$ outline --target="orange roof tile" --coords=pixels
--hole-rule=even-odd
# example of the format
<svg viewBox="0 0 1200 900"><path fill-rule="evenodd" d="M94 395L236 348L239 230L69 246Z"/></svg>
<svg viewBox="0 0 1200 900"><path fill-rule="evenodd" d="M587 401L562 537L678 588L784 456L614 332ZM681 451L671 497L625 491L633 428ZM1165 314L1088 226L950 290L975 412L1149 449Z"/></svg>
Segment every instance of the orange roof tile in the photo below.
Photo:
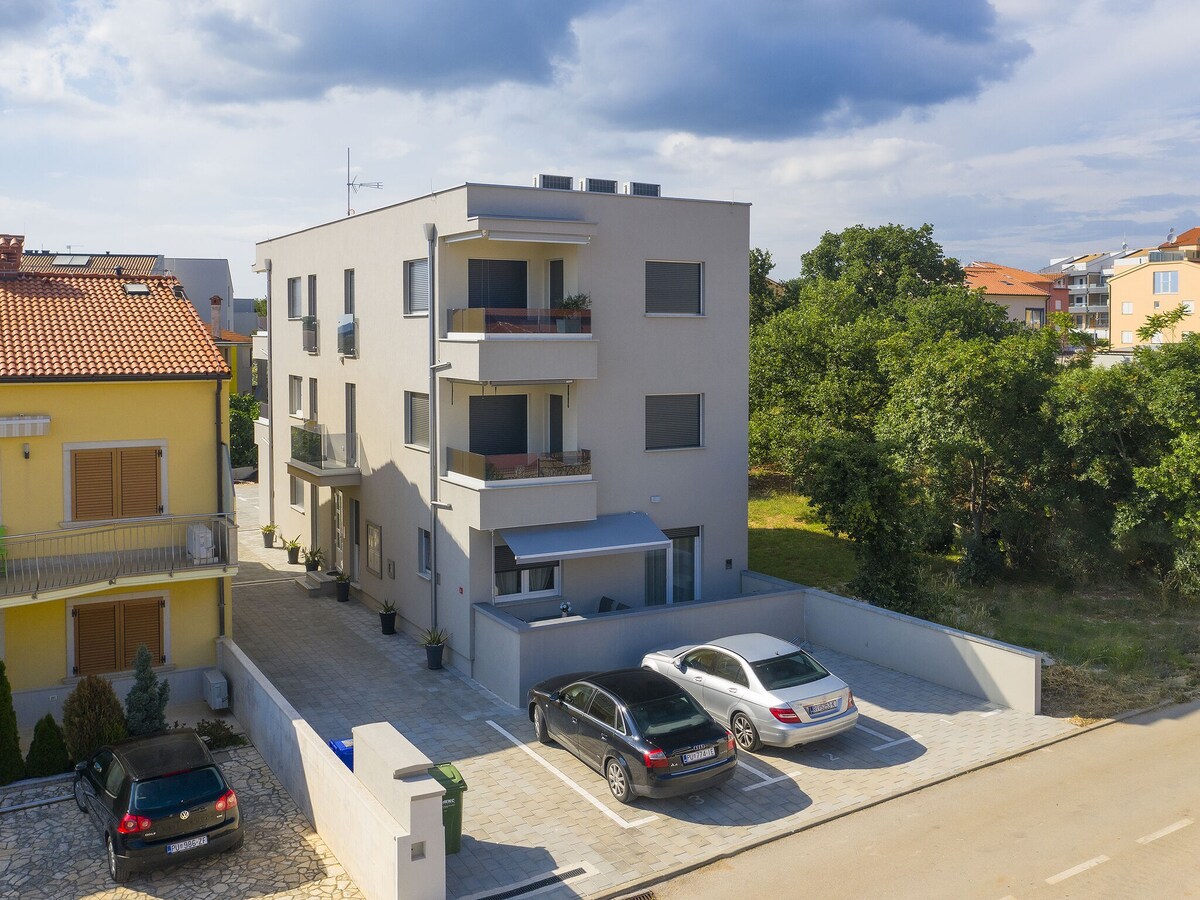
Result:
<svg viewBox="0 0 1200 900"><path fill-rule="evenodd" d="M982 289L990 295L1025 296L1049 296L1052 285L1057 276L1046 273L1034 273L989 262L977 262L964 268L967 286L973 289Z"/></svg>
<svg viewBox="0 0 1200 900"><path fill-rule="evenodd" d="M50 251L33 251L25 249L20 266L21 272L39 272L63 274L113 274L119 265L124 275L139 275L162 274L162 259L156 255L118 255L108 254L62 253ZM69 257L87 262L80 265L56 265L54 260Z"/></svg>
<svg viewBox="0 0 1200 900"><path fill-rule="evenodd" d="M1173 240L1159 245L1159 249L1166 249L1184 246L1192 246L1200 244L1200 225L1183 232Z"/></svg>
<svg viewBox="0 0 1200 900"><path fill-rule="evenodd" d="M23 272L0 279L0 380L21 380L33 378L64 379L226 377L230 372L203 322L199 318L173 276L62 275ZM150 293L129 295L125 290L127 284L145 284Z"/></svg>

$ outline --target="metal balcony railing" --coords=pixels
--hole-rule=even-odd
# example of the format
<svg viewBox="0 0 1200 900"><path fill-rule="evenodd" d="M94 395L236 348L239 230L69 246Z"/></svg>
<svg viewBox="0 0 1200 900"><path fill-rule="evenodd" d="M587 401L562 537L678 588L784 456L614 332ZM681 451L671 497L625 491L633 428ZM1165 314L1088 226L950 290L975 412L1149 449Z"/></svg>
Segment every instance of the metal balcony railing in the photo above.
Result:
<svg viewBox="0 0 1200 900"><path fill-rule="evenodd" d="M315 353L318 351L318 321L316 317L312 316L305 316L301 318L302 336L302 349L304 352Z"/></svg>
<svg viewBox="0 0 1200 900"><path fill-rule="evenodd" d="M189 570L237 565L237 527L234 518L226 513L201 516L168 516L125 523L110 523L45 532L7 535L0 539L0 597L38 594L42 592L117 582L120 578L161 574L172 575Z"/></svg>
<svg viewBox="0 0 1200 900"><path fill-rule="evenodd" d="M591 452L587 450L547 453L485 455L447 447L447 467L449 471L484 481L493 481L587 475L591 475Z"/></svg>
<svg viewBox="0 0 1200 900"><path fill-rule="evenodd" d="M291 460L318 469L338 469L351 468L357 465L357 434L330 433L325 426L314 423L307 423L303 426L291 425Z"/></svg>
<svg viewBox="0 0 1200 900"><path fill-rule="evenodd" d="M512 308L469 308L448 310L448 332L503 335L507 334L591 334L591 310Z"/></svg>

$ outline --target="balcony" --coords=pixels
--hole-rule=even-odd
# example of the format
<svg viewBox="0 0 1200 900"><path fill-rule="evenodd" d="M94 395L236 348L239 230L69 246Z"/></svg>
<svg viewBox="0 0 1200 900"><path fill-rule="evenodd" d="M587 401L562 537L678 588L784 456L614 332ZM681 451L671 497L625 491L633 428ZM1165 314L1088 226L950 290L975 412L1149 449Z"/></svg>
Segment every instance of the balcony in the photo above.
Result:
<svg viewBox="0 0 1200 900"><path fill-rule="evenodd" d="M177 581L229 576L237 573L237 526L231 515L217 514L202 516L171 516L127 522L114 522L46 532L6 535L0 543L0 608L79 595L118 586L145 585L162 581L164 577Z"/></svg>
<svg viewBox="0 0 1200 900"><path fill-rule="evenodd" d="M286 465L288 473L309 483L322 487L334 487L355 486L361 483L361 473L358 467L359 451L357 434L331 433L325 426L314 423L307 423L303 426L291 425L291 457Z"/></svg>
<svg viewBox="0 0 1200 900"><path fill-rule="evenodd" d="M482 336L489 338L522 338L528 336L561 335L566 336L591 335L591 311L586 309L502 308L448 309L448 325L447 330L450 335L461 334L475 338Z"/></svg>
<svg viewBox="0 0 1200 900"><path fill-rule="evenodd" d="M464 514L472 527L482 530L592 520L596 515L596 484L591 478L591 452L586 450L549 453L484 455L447 447L447 476L442 479L442 497Z"/></svg>
<svg viewBox="0 0 1200 900"><path fill-rule="evenodd" d="M314 354L318 352L318 319L314 316L305 316L301 318L302 338L302 351Z"/></svg>
<svg viewBox="0 0 1200 900"><path fill-rule="evenodd" d="M474 382L564 381L596 378L598 370L598 342L591 336L591 310L534 309L492 309L471 308L448 310L448 335L440 341L439 355L442 362L451 363L445 377Z"/></svg>
<svg viewBox="0 0 1200 900"><path fill-rule="evenodd" d="M337 337L338 353L343 356L358 357L358 323L352 314L346 314L338 318Z"/></svg>

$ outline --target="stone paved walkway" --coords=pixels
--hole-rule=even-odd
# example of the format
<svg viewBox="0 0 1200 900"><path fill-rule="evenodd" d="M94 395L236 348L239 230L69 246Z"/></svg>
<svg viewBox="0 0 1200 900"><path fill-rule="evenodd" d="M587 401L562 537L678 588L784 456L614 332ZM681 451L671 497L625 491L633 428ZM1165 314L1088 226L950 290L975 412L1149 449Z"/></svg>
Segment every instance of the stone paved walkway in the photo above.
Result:
<svg viewBox="0 0 1200 900"><path fill-rule="evenodd" d="M466 781L463 852L447 858L447 888L452 898L490 893L563 867L585 871L545 897L601 895L716 858L742 847L794 831L828 816L910 790L1073 730L1066 721L1020 714L902 674L817 648L818 655L853 687L862 712L859 729L807 748L744 755L738 774L723 787L695 796L623 806L611 799L603 779L561 748L536 745L527 717L454 671L427 671L422 648L405 635L382 636L376 613L358 603L308 597L277 570L288 570L282 550L263 550L259 539L256 549L243 540L243 559L259 583L238 585L235 604L235 640L326 740L348 737L354 725L388 720L433 759L457 763ZM577 790L553 775L547 764L575 782ZM243 519L243 531L257 539L259 534Z"/></svg>

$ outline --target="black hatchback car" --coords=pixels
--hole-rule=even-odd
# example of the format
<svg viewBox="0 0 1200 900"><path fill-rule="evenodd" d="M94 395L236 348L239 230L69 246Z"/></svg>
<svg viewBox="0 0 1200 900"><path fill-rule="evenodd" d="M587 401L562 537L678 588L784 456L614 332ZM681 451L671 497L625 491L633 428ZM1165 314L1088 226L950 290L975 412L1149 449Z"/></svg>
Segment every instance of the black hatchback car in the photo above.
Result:
<svg viewBox="0 0 1200 900"><path fill-rule="evenodd" d="M528 691L528 711L538 739L544 743L555 740L587 764L603 774L615 799L626 804L637 796L668 797L713 787L731 778L737 766L737 753L732 733L717 723L683 690L661 674L645 669L626 669L600 673L572 673L543 681Z"/></svg>
<svg viewBox="0 0 1200 900"><path fill-rule="evenodd" d="M89 814L103 836L110 875L118 883L126 881L132 872L172 865L199 856L241 848L244 838L237 798L209 751L193 730L178 730L140 737L98 749L89 759L76 765L74 795L79 808Z"/></svg>

